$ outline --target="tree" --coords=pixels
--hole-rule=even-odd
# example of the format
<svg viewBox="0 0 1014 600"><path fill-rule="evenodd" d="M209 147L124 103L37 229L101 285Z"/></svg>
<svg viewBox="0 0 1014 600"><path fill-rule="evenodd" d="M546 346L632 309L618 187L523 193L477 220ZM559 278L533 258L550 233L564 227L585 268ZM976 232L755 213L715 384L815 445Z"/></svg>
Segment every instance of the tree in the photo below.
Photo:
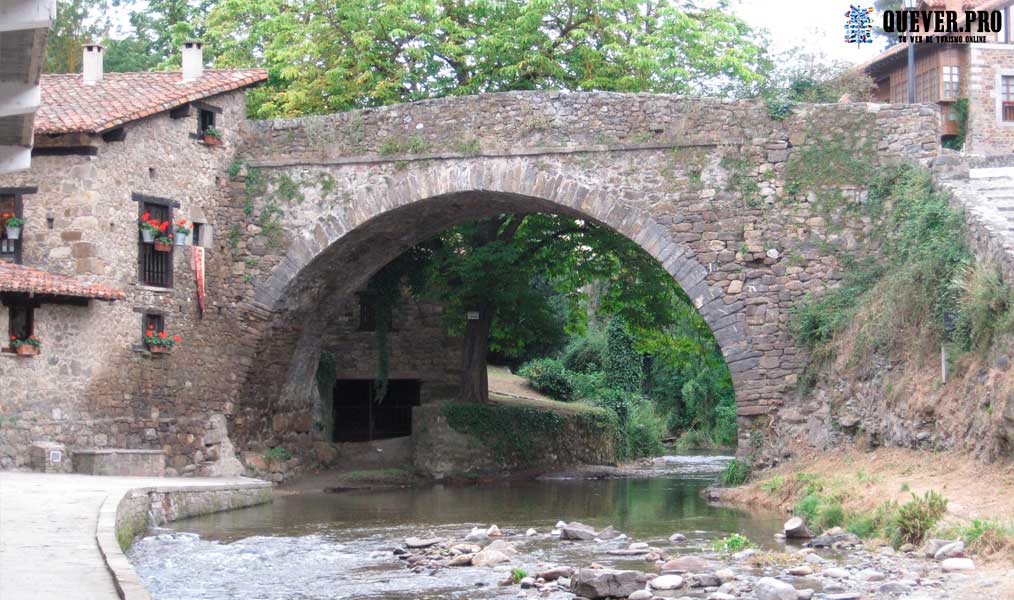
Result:
<svg viewBox="0 0 1014 600"><path fill-rule="evenodd" d="M536 89L638 91L697 94L722 92L758 83L765 60L761 43L744 22L729 14L725 0L707 9L690 0L309 0L297 4L285 0L220 0L208 17L207 40L219 66L265 66L271 79L253 94L254 115L265 117L325 113L457 94Z"/></svg>
<svg viewBox="0 0 1014 600"><path fill-rule="evenodd" d="M48 36L44 71L48 73L74 73L80 71L82 58L82 46L87 43L100 41L105 35L109 25L105 15L108 5L108 0L64 0L59 3L56 17Z"/></svg>
<svg viewBox="0 0 1014 600"><path fill-rule="evenodd" d="M669 303L682 292L668 274L636 244L603 226L575 218L541 214L506 214L449 229L436 238L423 243L411 251L416 257L424 255L425 284L414 288L416 293L443 303L451 330L464 336L462 367L462 398L472 401L485 401L488 397L486 370L490 348L508 356L522 354L528 345L539 342L548 323L558 320L561 305L570 331L580 331L587 325L586 288L591 281L604 282L606 289L601 300L602 311L619 316L632 327L652 329L673 324ZM545 286L551 286L553 293L547 293Z"/></svg>
<svg viewBox="0 0 1014 600"><path fill-rule="evenodd" d="M898 44L898 34L894 33L888 33L883 30L882 22L877 24L875 21L873 30L875 36L884 41L886 49ZM903 10L903 0L876 0L873 4L877 14L883 14L883 12L891 10Z"/></svg>
<svg viewBox="0 0 1014 600"><path fill-rule="evenodd" d="M136 7L128 14L133 31L126 39L118 41L115 48L116 65L135 70L167 69L180 66L182 43L190 39L201 38L205 35L204 18L217 4L219 0L148 0L144 3L132 2ZM115 0L128 5L131 0Z"/></svg>

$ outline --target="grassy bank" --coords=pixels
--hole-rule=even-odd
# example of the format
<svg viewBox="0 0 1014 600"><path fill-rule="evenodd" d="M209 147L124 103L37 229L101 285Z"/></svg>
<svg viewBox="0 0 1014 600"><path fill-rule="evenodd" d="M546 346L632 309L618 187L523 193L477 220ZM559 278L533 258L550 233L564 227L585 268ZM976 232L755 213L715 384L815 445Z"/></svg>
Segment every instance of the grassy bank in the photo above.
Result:
<svg viewBox="0 0 1014 600"><path fill-rule="evenodd" d="M818 532L834 527L841 527L873 542L888 543L897 548L907 544L918 546L928 538L962 539L973 554L984 561L1014 564L1014 465L985 465L968 457L895 449L886 449L870 453L852 451L795 460L763 473L749 484L728 490L722 500L751 506L778 509L804 518L811 530Z"/></svg>

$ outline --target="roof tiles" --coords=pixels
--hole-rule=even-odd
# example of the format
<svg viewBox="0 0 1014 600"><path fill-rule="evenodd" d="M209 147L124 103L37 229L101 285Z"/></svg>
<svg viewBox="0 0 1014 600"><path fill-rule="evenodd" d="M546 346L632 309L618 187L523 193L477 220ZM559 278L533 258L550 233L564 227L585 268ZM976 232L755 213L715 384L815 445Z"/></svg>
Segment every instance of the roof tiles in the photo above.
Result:
<svg viewBox="0 0 1014 600"><path fill-rule="evenodd" d="M131 121L166 111L193 101L263 82L269 77L265 69L234 69L204 70L201 78L184 82L180 72L105 73L102 80L92 85L85 85L81 74L48 74L41 77L41 105L35 117L35 134L56 134L78 132L99 133Z"/></svg>
<svg viewBox="0 0 1014 600"><path fill-rule="evenodd" d="M85 284L72 277L43 271L12 263L0 261L0 292L9 292L41 294L99 299L100 300L121 300L125 298L125 292L97 284Z"/></svg>

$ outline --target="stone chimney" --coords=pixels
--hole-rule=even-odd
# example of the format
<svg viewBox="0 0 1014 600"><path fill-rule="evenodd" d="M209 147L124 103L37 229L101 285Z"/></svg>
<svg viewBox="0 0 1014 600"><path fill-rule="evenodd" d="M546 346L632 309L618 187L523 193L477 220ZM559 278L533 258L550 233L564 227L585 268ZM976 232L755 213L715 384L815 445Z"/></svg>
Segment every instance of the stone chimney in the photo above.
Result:
<svg viewBox="0 0 1014 600"><path fill-rule="evenodd" d="M183 43L182 52L182 67L183 81L193 81L200 78L203 73L203 43L199 40L190 40Z"/></svg>
<svg viewBox="0 0 1014 600"><path fill-rule="evenodd" d="M82 71L83 77L83 84L92 86L103 79L103 65L104 47L96 43L92 43L83 45L83 67Z"/></svg>

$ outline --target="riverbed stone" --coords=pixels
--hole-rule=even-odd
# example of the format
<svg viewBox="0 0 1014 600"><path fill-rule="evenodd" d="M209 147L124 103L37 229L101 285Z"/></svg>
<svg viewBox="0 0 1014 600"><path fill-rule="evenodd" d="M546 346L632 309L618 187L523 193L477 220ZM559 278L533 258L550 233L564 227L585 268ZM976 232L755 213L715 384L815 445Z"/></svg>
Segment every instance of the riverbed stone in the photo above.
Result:
<svg viewBox="0 0 1014 600"><path fill-rule="evenodd" d="M974 563L970 558L956 558L948 558L943 560L941 564L942 568L945 572L968 571L976 569Z"/></svg>
<svg viewBox="0 0 1014 600"><path fill-rule="evenodd" d="M758 600L797 600L797 594L796 590L792 585L770 577L763 577L755 583L754 590L755 594Z"/></svg>
<svg viewBox="0 0 1014 600"><path fill-rule="evenodd" d="M537 577L546 581L554 581L563 578L568 578L573 574L574 570L573 568L565 566L561 566L559 567L555 567L541 572L537 574Z"/></svg>
<svg viewBox="0 0 1014 600"><path fill-rule="evenodd" d="M705 573L696 573L687 577L688 585L693 588L710 587L718 587L722 582L717 576Z"/></svg>
<svg viewBox="0 0 1014 600"><path fill-rule="evenodd" d="M798 566L788 569L788 573L795 576L807 576L812 574L813 570L810 566L806 565L801 565L803 566Z"/></svg>
<svg viewBox="0 0 1014 600"><path fill-rule="evenodd" d="M846 578L849 576L849 572L845 569L836 567L832 567L821 570L821 574L827 577L838 579L842 578Z"/></svg>
<svg viewBox="0 0 1014 600"><path fill-rule="evenodd" d="M938 539L934 538L927 541L922 548L922 553L929 558L933 558L940 549L955 542L954 540Z"/></svg>
<svg viewBox="0 0 1014 600"><path fill-rule="evenodd" d="M649 585L652 589L663 590L672 590L677 589L683 586L684 581L683 577L676 575L661 575L650 581Z"/></svg>
<svg viewBox="0 0 1014 600"><path fill-rule="evenodd" d="M574 575L571 585L571 591L577 595L593 600L605 598L617 598L628 597L637 590L643 589L650 576L638 571L628 570L600 569L581 569Z"/></svg>
<svg viewBox="0 0 1014 600"><path fill-rule="evenodd" d="M473 554L468 553L464 554L460 554L455 556L448 562L448 566L454 567L457 566L468 566L472 565Z"/></svg>
<svg viewBox="0 0 1014 600"><path fill-rule="evenodd" d="M726 568L715 571L714 575L723 583L736 580L737 576L733 570Z"/></svg>
<svg viewBox="0 0 1014 600"><path fill-rule="evenodd" d="M628 596L628 600L651 600L654 596L651 591L646 590L642 589L634 592Z"/></svg>
<svg viewBox="0 0 1014 600"><path fill-rule="evenodd" d="M490 566L510 562L511 558L501 551L486 549L474 555L471 560L471 565L479 567Z"/></svg>
<svg viewBox="0 0 1014 600"><path fill-rule="evenodd" d="M661 566L661 571L680 571L684 572L701 571L707 570L711 566L710 562L698 557L688 555L676 558L665 563Z"/></svg>
<svg viewBox="0 0 1014 600"><path fill-rule="evenodd" d="M904 594L911 591L911 587L905 583L899 582L886 582L878 588L878 592L882 594Z"/></svg>
<svg viewBox="0 0 1014 600"><path fill-rule="evenodd" d="M680 533L674 533L669 537L669 541L673 543L677 543L682 542L687 540L686 536Z"/></svg>
<svg viewBox="0 0 1014 600"><path fill-rule="evenodd" d="M962 557L964 554L964 550L965 546L963 541L958 541L943 546L935 552L934 557L937 560L943 560L947 558Z"/></svg>
<svg viewBox="0 0 1014 600"><path fill-rule="evenodd" d="M796 589L797 596L797 600L811 600L815 593L813 589L804 588L804 589Z"/></svg>
<svg viewBox="0 0 1014 600"><path fill-rule="evenodd" d="M857 578L864 581L875 582L882 581L886 578L885 574L874 569L863 569L857 574Z"/></svg>
<svg viewBox="0 0 1014 600"><path fill-rule="evenodd" d="M409 537L404 541L407 548L418 549L425 548L444 542L445 538L436 537L430 538Z"/></svg>
<svg viewBox="0 0 1014 600"><path fill-rule="evenodd" d="M590 541L595 539L597 532L590 526L577 522L567 524L561 528L561 540Z"/></svg>
<svg viewBox="0 0 1014 600"><path fill-rule="evenodd" d="M487 529L486 534L487 537L499 537L502 535L499 528L495 523Z"/></svg>
<svg viewBox="0 0 1014 600"><path fill-rule="evenodd" d="M826 600L860 600L863 598L863 594L859 592L849 591L851 592L845 592L839 593L829 594L825 596Z"/></svg>

